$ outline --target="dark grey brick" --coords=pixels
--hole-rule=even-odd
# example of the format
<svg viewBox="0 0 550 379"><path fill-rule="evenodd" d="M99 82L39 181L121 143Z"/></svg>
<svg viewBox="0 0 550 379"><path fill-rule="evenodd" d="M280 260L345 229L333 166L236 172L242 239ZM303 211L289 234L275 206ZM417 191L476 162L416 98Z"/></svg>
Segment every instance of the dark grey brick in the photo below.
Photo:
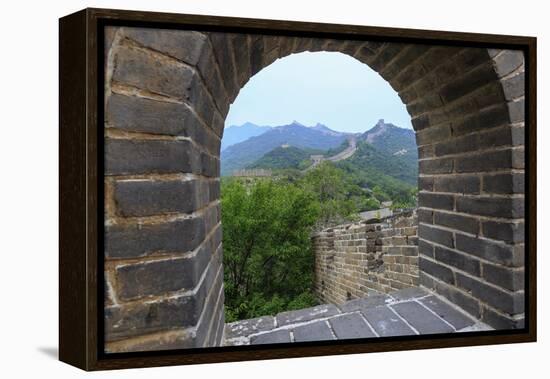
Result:
<svg viewBox="0 0 550 379"><path fill-rule="evenodd" d="M261 332L269 331L275 327L275 318L271 316L264 316L260 317L238 321L226 324L225 329L226 338L230 339L243 336L247 336L253 334Z"/></svg>
<svg viewBox="0 0 550 379"><path fill-rule="evenodd" d="M348 301L338 307L344 312L350 312L358 310L365 308L377 306L381 305L385 305L388 300L390 300L390 296L383 294L368 295L370 296Z"/></svg>
<svg viewBox="0 0 550 379"><path fill-rule="evenodd" d="M240 88L238 86L235 79L236 70L233 64L232 51L229 39L230 36L226 33L209 33L209 37L211 41L218 65L219 63L220 71L225 87L228 91L229 97L232 98L237 95Z"/></svg>
<svg viewBox="0 0 550 379"><path fill-rule="evenodd" d="M506 80L502 81L502 84L505 96L507 100L511 100L523 96L525 93L525 76L524 72L519 73L519 74L506 79Z"/></svg>
<svg viewBox="0 0 550 379"><path fill-rule="evenodd" d="M509 173L504 174L486 175L483 178L483 189L485 192L501 194L524 193L525 189L524 174L516 173Z"/></svg>
<svg viewBox="0 0 550 379"><path fill-rule="evenodd" d="M412 301L410 302L399 303L391 306L392 308L421 334L448 333L455 331L451 327L444 322L417 302Z"/></svg>
<svg viewBox="0 0 550 379"><path fill-rule="evenodd" d="M499 104L480 111L479 111L461 120L460 119L453 122L453 135L459 136L467 133L471 133L476 131L487 130L491 128L501 126L510 122L509 111L507 106Z"/></svg>
<svg viewBox="0 0 550 379"><path fill-rule="evenodd" d="M293 329L293 333L295 342L316 341L329 340L333 340L334 338L332 334L326 321L317 321L312 323L297 327Z"/></svg>
<svg viewBox="0 0 550 379"><path fill-rule="evenodd" d="M457 249L490 261L496 263L511 266L523 265L524 252L522 247L509 245L493 241L468 236L457 233L456 236L456 247Z"/></svg>
<svg viewBox="0 0 550 379"><path fill-rule="evenodd" d="M197 218L184 219L172 222L159 224L129 225L110 225L106 227L105 240L105 256L108 258L133 258L145 256L155 253L170 253L185 252L193 250L204 240L205 234L204 221L201 217Z"/></svg>
<svg viewBox="0 0 550 379"><path fill-rule="evenodd" d="M329 321L337 339L371 338L376 336L368 326L362 316L357 313L353 313L340 316L332 317Z"/></svg>
<svg viewBox="0 0 550 379"><path fill-rule="evenodd" d="M196 180L177 180L161 181L141 180L115 181L114 193L118 214L125 217L140 216L147 216L159 214L174 213L189 213L203 207L206 203L201 203L199 195L200 182Z"/></svg>
<svg viewBox="0 0 550 379"><path fill-rule="evenodd" d="M424 177L420 176L419 178L418 176L418 189L421 191L433 191L434 178L432 177Z"/></svg>
<svg viewBox="0 0 550 379"><path fill-rule="evenodd" d="M434 254L434 246L431 244L423 240L419 240L418 242L419 254L420 255L428 256L433 258Z"/></svg>
<svg viewBox="0 0 550 379"><path fill-rule="evenodd" d="M476 134L471 134L466 136L460 137L456 137L444 142L439 143L434 146L434 151L436 156L441 156L468 152L477 150L479 142L479 136Z"/></svg>
<svg viewBox="0 0 550 379"><path fill-rule="evenodd" d="M496 76L492 65L488 62L472 70L465 74L458 77L453 81L440 89L439 94L445 103L449 103L464 96L496 79Z"/></svg>
<svg viewBox="0 0 550 379"><path fill-rule="evenodd" d="M457 211L477 215L504 218L520 218L524 217L525 200L520 198L505 198L483 197L457 197L456 202Z"/></svg>
<svg viewBox="0 0 550 379"><path fill-rule="evenodd" d="M433 261L427 259L420 255L419 260L419 268L421 272L425 272L434 277L447 283L452 284L455 282L453 272L452 270L444 266Z"/></svg>
<svg viewBox="0 0 550 379"><path fill-rule="evenodd" d="M431 226L423 224L419 225L418 233L419 239L422 240L422 239L430 241L446 246L450 247L454 247L453 234L451 232L444 230Z"/></svg>
<svg viewBox="0 0 550 379"><path fill-rule="evenodd" d="M386 306L380 306L382 307L370 308L361 311L365 317L380 337L412 335L416 334L413 330L394 313Z"/></svg>
<svg viewBox="0 0 550 379"><path fill-rule="evenodd" d="M181 328L195 325L198 320L200 313L195 296L180 296L175 298L154 302L141 303L127 306L113 306L105 308L105 336L107 341L115 340L121 338L173 328Z"/></svg>
<svg viewBox="0 0 550 379"><path fill-rule="evenodd" d="M161 95L173 97L179 99L183 99L187 94L195 74L191 68L168 60L161 60L156 55L140 50L124 47L120 47L116 55L112 79L116 82L120 82Z"/></svg>
<svg viewBox="0 0 550 379"><path fill-rule="evenodd" d="M433 290L437 293L443 296L466 312L471 315L476 319L481 317L481 309L480 304L478 300L462 291L458 290L454 285L449 285L445 283L433 280ZM421 271L421 277L424 275Z"/></svg>
<svg viewBox="0 0 550 379"><path fill-rule="evenodd" d="M423 192L418 193L418 202L419 206L437 209L452 210L454 206L454 195L447 195Z"/></svg>
<svg viewBox="0 0 550 379"><path fill-rule="evenodd" d="M199 154L191 143L186 140L173 141L157 140L131 140L113 139L107 138L105 141L105 174L110 175L137 174L156 173L200 173L200 165Z"/></svg>
<svg viewBox="0 0 550 379"><path fill-rule="evenodd" d="M508 149L509 150L503 150L481 153L468 156L455 158L455 168L457 172L461 173L480 172L484 172L502 169L512 168L512 150Z"/></svg>
<svg viewBox="0 0 550 379"><path fill-rule="evenodd" d="M513 292L508 292L489 285L481 281L460 273L456 273L457 283L458 286L468 291L475 297L495 308L510 314L515 314L524 312L524 298L523 293Z"/></svg>
<svg viewBox="0 0 550 379"><path fill-rule="evenodd" d="M441 158L439 159L425 159L419 161L419 174L447 174L453 172L453 158Z"/></svg>
<svg viewBox="0 0 550 379"><path fill-rule="evenodd" d="M290 335L290 331L282 329L257 335L251 337L250 342L252 345L257 344L268 344L287 343L291 343Z"/></svg>
<svg viewBox="0 0 550 379"><path fill-rule="evenodd" d="M519 269L514 269L507 267L500 266L484 263L483 266L483 278L489 282L506 289L511 291L515 291L524 289L525 279L525 272L523 268Z"/></svg>
<svg viewBox="0 0 550 379"><path fill-rule="evenodd" d="M312 320L319 318L323 318L335 315L341 313L336 306L332 304L324 304L317 306L293 311L289 311L280 313L276 316L278 326L282 326L294 323L302 322Z"/></svg>
<svg viewBox="0 0 550 379"><path fill-rule="evenodd" d="M459 330L472 325L476 322L474 320L466 316L462 313L440 299L434 296L432 296L419 300L423 304L451 324L455 329Z"/></svg>
<svg viewBox="0 0 550 379"><path fill-rule="evenodd" d="M420 208L417 210L418 222L420 223L433 224L433 211L428 209Z"/></svg>
<svg viewBox="0 0 550 379"><path fill-rule="evenodd" d="M157 29L143 28L125 27L121 29L124 36L138 42L138 44L156 51L159 51L167 55L193 65L197 64L203 47L206 42L206 35L193 31L165 29Z"/></svg>
<svg viewBox="0 0 550 379"><path fill-rule="evenodd" d="M194 267L192 260L185 257L180 258L121 265L116 268L116 272L120 298L126 300L152 295L158 295L169 292L185 289L190 289L195 286L194 273Z"/></svg>
<svg viewBox="0 0 550 379"><path fill-rule="evenodd" d="M448 124L443 124L443 125L426 128L416 133L416 141L418 146L420 146L437 142L450 138L451 134L451 126Z"/></svg>
<svg viewBox="0 0 550 379"><path fill-rule="evenodd" d="M498 330L519 329L523 329L525 326L525 321L524 317L517 318L517 319L510 316L499 313L495 311L488 307L483 307L483 313L482 320L489 325Z"/></svg>
<svg viewBox="0 0 550 379"><path fill-rule="evenodd" d="M525 227L523 222L519 223L512 223L493 221L482 222L482 227L483 235L488 238L499 240L509 243L520 243L524 241L525 237Z"/></svg>
<svg viewBox="0 0 550 379"><path fill-rule="evenodd" d="M152 100L138 97L120 95L115 93L108 98L106 112L106 118L109 125L116 128L131 131L170 135L187 135L186 130L190 125L197 127L197 122L195 117L187 107L182 104Z"/></svg>
<svg viewBox="0 0 550 379"><path fill-rule="evenodd" d="M425 290L419 287L411 287L409 288L408 288L392 292L391 295L395 300L400 301L410 300L428 295L429 293Z"/></svg>
<svg viewBox="0 0 550 379"><path fill-rule="evenodd" d="M434 224L443 226L463 231L468 233L475 234L479 234L479 222L477 219L470 217L452 213L434 212Z"/></svg>
<svg viewBox="0 0 550 379"><path fill-rule="evenodd" d="M478 194L480 191L480 178L476 176L464 176L460 176L444 177L439 177L435 178L434 183L434 192L450 192L457 193Z"/></svg>
<svg viewBox="0 0 550 379"><path fill-rule="evenodd" d="M523 52L520 50L503 50L503 52L499 55L494 58L495 69L499 77L505 76L518 68L523 65L524 59Z"/></svg>
<svg viewBox="0 0 550 379"><path fill-rule="evenodd" d="M444 263L448 265L469 273L476 276L480 276L480 264L479 260L470 258L464 254L458 253L452 250L436 246L435 249L435 259L440 262Z"/></svg>

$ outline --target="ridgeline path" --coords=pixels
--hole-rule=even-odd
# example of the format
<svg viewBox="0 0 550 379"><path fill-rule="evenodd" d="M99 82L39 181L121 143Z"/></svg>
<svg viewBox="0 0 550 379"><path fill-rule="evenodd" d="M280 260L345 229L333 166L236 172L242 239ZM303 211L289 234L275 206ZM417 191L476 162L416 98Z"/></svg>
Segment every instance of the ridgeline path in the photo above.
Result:
<svg viewBox="0 0 550 379"><path fill-rule="evenodd" d="M306 172L314 168L322 162L325 161L337 162L349 158L354 154L357 149L357 143L356 138L357 137L353 136L348 138L348 142L349 146L341 152L333 156L326 158L324 158L314 161L311 166L302 171Z"/></svg>

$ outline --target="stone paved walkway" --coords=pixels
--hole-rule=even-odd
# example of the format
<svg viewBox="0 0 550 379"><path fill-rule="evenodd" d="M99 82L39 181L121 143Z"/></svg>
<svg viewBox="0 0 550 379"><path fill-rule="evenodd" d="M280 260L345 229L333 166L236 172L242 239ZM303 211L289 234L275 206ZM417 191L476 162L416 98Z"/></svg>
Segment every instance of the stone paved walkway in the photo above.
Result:
<svg viewBox="0 0 550 379"><path fill-rule="evenodd" d="M327 340L427 334L446 333L480 330L490 330L491 328L468 315L444 299L421 288L408 288L387 295L376 293L368 297L349 301L339 306L327 304L305 309L280 313L275 316L267 316L225 324L225 345L267 344Z"/></svg>

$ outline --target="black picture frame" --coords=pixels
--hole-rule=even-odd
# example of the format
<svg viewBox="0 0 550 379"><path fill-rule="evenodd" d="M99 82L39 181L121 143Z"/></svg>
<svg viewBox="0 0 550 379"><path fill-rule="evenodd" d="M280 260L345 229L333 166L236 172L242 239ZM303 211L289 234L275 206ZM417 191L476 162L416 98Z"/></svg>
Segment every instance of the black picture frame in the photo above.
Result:
<svg viewBox="0 0 550 379"><path fill-rule="evenodd" d="M481 345L528 342L536 342L536 68L536 38L526 37L328 24L132 11L88 8L60 19L59 26L60 61L59 76L60 149L59 154L60 175L59 326L59 357L61 361L86 370L98 370L297 357ZM524 51L526 62L526 113L525 117L526 191L526 264L526 320L524 329L440 335L391 337L375 340L356 340L258 346L241 346L162 351L107 354L103 353L103 306L104 302L103 257L103 127L103 55L104 27L109 25L235 32L246 32L307 37L363 39L397 42L423 43L505 49L518 49Z"/></svg>

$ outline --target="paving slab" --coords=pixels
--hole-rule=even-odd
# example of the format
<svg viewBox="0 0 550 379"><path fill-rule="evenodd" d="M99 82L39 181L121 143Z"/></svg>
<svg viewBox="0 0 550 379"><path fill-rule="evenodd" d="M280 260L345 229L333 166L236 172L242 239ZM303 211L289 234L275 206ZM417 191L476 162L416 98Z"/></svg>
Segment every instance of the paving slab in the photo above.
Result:
<svg viewBox="0 0 550 379"><path fill-rule="evenodd" d="M423 299L419 300L422 304L429 308L452 325L457 330L465 328L473 325L475 321L454 308L442 300L434 296L430 296Z"/></svg>
<svg viewBox="0 0 550 379"><path fill-rule="evenodd" d="M378 307L365 309L361 311L367 320L380 337L393 336L413 335L417 334L404 322L390 309L386 306L382 306Z"/></svg>
<svg viewBox="0 0 550 379"><path fill-rule="evenodd" d="M332 334L326 321L318 321L300 326L293 329L293 333L295 342L316 341L329 340L333 340L334 336Z"/></svg>
<svg viewBox="0 0 550 379"><path fill-rule="evenodd" d="M320 318L324 318L335 315L341 313L336 306L332 304L325 304L309 308L292 311L284 312L277 314L276 318L278 326L282 326L291 324L296 323L308 321Z"/></svg>
<svg viewBox="0 0 550 379"><path fill-rule="evenodd" d="M415 301L409 301L411 302L406 302L395 304L391 306L395 311L411 325L421 334L448 333L454 332L454 329L447 324L420 304Z"/></svg>
<svg viewBox="0 0 550 379"><path fill-rule="evenodd" d="M396 301L403 301L410 300L428 295L429 293L425 290L421 288L417 287L409 287L411 288L407 288L400 290L392 292L391 295Z"/></svg>
<svg viewBox="0 0 550 379"><path fill-rule="evenodd" d="M363 309L364 308L373 307L377 306L384 305L392 299L389 296L384 294L375 294L367 297L351 300L339 306L342 312L351 312Z"/></svg>
<svg viewBox="0 0 550 379"><path fill-rule="evenodd" d="M225 325L225 332L226 338L230 339L238 337L251 335L259 332L271 330L275 327L275 318L271 316L263 316L260 317L233 322Z"/></svg>
<svg viewBox="0 0 550 379"><path fill-rule="evenodd" d="M250 339L250 344L265 344L286 343L291 343L290 334L290 330L280 329L279 330L273 331L252 336Z"/></svg>
<svg viewBox="0 0 550 379"><path fill-rule="evenodd" d="M369 338L376 337L376 336L367 324L363 317L358 313L351 313L349 314L336 316L329 319L332 329L338 340L339 339L348 339Z"/></svg>

